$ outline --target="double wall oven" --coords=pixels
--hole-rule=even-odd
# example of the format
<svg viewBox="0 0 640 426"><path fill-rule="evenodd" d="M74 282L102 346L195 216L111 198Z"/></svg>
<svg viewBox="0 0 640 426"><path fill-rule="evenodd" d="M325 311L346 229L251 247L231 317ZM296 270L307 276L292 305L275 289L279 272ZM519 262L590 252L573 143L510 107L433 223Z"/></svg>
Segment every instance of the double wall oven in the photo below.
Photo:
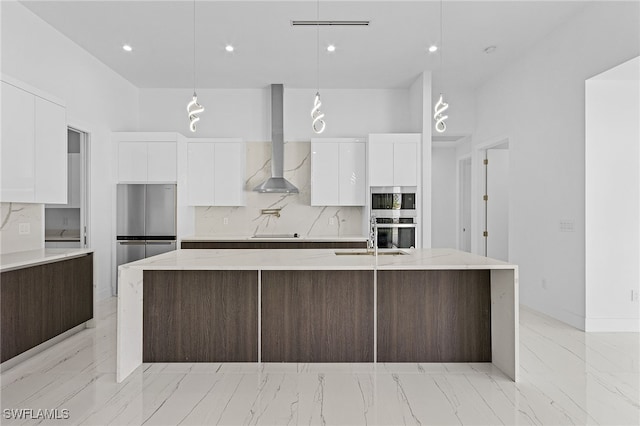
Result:
<svg viewBox="0 0 640 426"><path fill-rule="evenodd" d="M417 187L371 187L371 222L378 225L377 239L376 243L379 248L412 248L416 247L417 226L417 211L416 207L417 203L416 197ZM386 224L390 225L387 227L383 226ZM400 227L393 225L404 225Z"/></svg>

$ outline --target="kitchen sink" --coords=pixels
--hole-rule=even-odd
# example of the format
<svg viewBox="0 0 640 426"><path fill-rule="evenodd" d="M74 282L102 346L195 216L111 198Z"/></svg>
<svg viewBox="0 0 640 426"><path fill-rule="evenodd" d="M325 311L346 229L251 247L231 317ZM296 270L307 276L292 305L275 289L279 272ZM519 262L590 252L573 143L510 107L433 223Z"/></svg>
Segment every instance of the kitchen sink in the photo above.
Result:
<svg viewBox="0 0 640 426"><path fill-rule="evenodd" d="M358 251L336 251L335 254L338 255L369 255L374 256L376 251L356 250ZM394 256L399 255L407 255L406 251L398 250L388 250L384 251L378 251L378 256L386 256L390 255Z"/></svg>

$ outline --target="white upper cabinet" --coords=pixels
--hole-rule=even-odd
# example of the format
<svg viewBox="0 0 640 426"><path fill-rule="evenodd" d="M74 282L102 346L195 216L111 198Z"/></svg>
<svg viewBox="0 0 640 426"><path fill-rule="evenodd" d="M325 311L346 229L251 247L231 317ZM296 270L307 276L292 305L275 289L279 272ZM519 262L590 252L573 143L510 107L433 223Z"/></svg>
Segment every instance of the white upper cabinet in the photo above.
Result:
<svg viewBox="0 0 640 426"><path fill-rule="evenodd" d="M118 148L118 182L146 182L147 178L147 144L143 142L120 142Z"/></svg>
<svg viewBox="0 0 640 426"><path fill-rule="evenodd" d="M311 140L311 206L330 206L339 204L339 174L338 170L339 154L339 147L337 143L333 142Z"/></svg>
<svg viewBox="0 0 640 426"><path fill-rule="evenodd" d="M339 153L340 158L339 165L339 205L346 206L362 206L366 204L366 146L364 141L355 143L341 143Z"/></svg>
<svg viewBox="0 0 640 426"><path fill-rule="evenodd" d="M420 152L419 147L421 139L420 134L369 134L368 159L369 186L419 186L419 176Z"/></svg>
<svg viewBox="0 0 640 426"><path fill-rule="evenodd" d="M175 182L177 178L177 170L176 143L172 142L147 142L147 182Z"/></svg>
<svg viewBox="0 0 640 426"><path fill-rule="evenodd" d="M419 159L418 152L418 142L394 142L393 147L393 178L394 186L418 186L418 163Z"/></svg>
<svg viewBox="0 0 640 426"><path fill-rule="evenodd" d="M33 95L14 86L2 82L2 100L1 151L1 201L34 202L35 192L35 99Z"/></svg>
<svg viewBox="0 0 640 426"><path fill-rule="evenodd" d="M368 170L369 168L369 186L393 186L394 178L394 146L393 142L374 142L370 136L369 141Z"/></svg>
<svg viewBox="0 0 640 426"><path fill-rule="evenodd" d="M311 206L361 206L366 204L366 153L365 141L354 139L312 139L311 144Z"/></svg>
<svg viewBox="0 0 640 426"><path fill-rule="evenodd" d="M35 97L35 165L36 173L35 190L35 200L40 203L56 203L67 204L67 177L67 139L66 110L58 105L38 97Z"/></svg>
<svg viewBox="0 0 640 426"><path fill-rule="evenodd" d="M222 206L240 206L245 204L244 197L244 162L245 154L244 143L215 143L214 163L214 204L211 205Z"/></svg>
<svg viewBox="0 0 640 426"><path fill-rule="evenodd" d="M60 101L53 102L47 99L36 89L19 87L19 83L2 81L2 126L0 151L1 173L0 202L48 203L67 204L67 159L66 110Z"/></svg>
<svg viewBox="0 0 640 426"><path fill-rule="evenodd" d="M213 141L198 141L192 140L187 143L187 160L188 164L187 171L188 205L193 206L245 206L244 187L245 155L245 146L242 140Z"/></svg>
<svg viewBox="0 0 640 426"><path fill-rule="evenodd" d="M128 140L118 142L118 181L129 183L172 183L177 181L177 154L175 141L164 141L160 142L150 141L132 141ZM138 137L145 140L145 134L141 133Z"/></svg>
<svg viewBox="0 0 640 426"><path fill-rule="evenodd" d="M188 145L188 165L187 169L188 191L188 204L194 206L205 206L214 205L215 201L215 197L214 170L213 166L215 155L215 145L212 143L194 143L190 142Z"/></svg>

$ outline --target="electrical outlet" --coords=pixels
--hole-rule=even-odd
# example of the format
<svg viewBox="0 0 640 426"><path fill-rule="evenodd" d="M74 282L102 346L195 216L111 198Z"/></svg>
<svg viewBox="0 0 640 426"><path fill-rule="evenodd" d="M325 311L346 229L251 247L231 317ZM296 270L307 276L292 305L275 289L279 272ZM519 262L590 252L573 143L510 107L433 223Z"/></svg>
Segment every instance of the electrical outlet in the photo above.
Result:
<svg viewBox="0 0 640 426"><path fill-rule="evenodd" d="M30 234L30 223L19 223L19 235L26 235Z"/></svg>
<svg viewBox="0 0 640 426"><path fill-rule="evenodd" d="M546 278L544 278L541 280L541 284L542 288L546 290L547 288L547 282Z"/></svg>
<svg viewBox="0 0 640 426"><path fill-rule="evenodd" d="M632 288L631 293L631 301L633 302L637 302L639 299L639 292L637 290L633 290Z"/></svg>
<svg viewBox="0 0 640 426"><path fill-rule="evenodd" d="M63 225L66 225L64 226L68 225L68 217L63 217Z"/></svg>
<svg viewBox="0 0 640 426"><path fill-rule="evenodd" d="M228 225L228 217L224 217L223 219L223 223L224 225Z"/></svg>
<svg viewBox="0 0 640 426"><path fill-rule="evenodd" d="M330 217L329 220L329 225L334 225L334 217Z"/></svg>

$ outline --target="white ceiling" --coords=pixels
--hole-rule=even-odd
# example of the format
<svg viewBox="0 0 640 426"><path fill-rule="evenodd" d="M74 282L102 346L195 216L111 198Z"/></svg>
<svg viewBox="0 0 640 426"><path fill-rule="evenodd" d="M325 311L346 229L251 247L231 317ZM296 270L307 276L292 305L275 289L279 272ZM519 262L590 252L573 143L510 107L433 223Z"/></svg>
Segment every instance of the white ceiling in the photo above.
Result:
<svg viewBox="0 0 640 426"><path fill-rule="evenodd" d="M356 28L324 27L320 29L321 61L319 86L335 88L389 88L408 87L421 71L433 70L435 86L474 88L520 56L539 40L581 11L590 2L574 1L444 1L444 41L443 72L439 71L440 56L426 52L427 47L439 40L439 1L335 1L321 0L319 17L324 20L371 20L370 27ZM274 83L284 83L286 87L316 87L316 28L291 27L291 19L314 20L316 16L316 1L197 1L197 86L211 88L259 88ZM139 88L177 88L192 87L192 1L54 1L22 1L25 6ZM323 49L331 42L338 47L331 55ZM229 42L237 48L233 54L225 52L224 47ZM121 45L130 43L135 50L131 53L123 52ZM493 54L485 54L484 49L492 44L498 47Z"/></svg>

